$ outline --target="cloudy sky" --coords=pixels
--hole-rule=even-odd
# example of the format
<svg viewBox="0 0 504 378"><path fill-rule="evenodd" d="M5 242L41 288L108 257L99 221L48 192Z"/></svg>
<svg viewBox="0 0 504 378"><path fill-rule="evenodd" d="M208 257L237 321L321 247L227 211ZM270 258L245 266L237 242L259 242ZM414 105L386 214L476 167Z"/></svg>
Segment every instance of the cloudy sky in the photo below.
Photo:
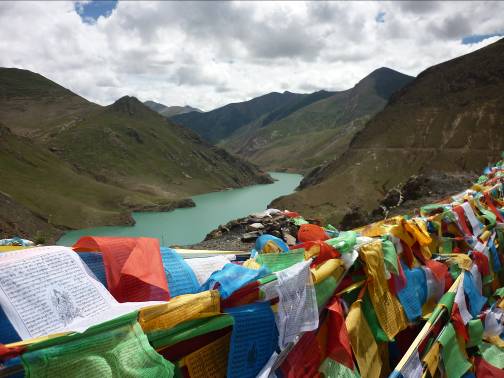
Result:
<svg viewBox="0 0 504 378"><path fill-rule="evenodd" d="M232 102L242 101L272 91L312 92L319 89L340 90L349 88L374 69L386 66L414 76L430 66L482 47L504 36L504 2L357 2L353 3L323 2L135 2L131 1L89 2L1 2L0 6L0 66L25 68L42 74L92 101L105 105L124 95L133 95L144 101L150 99L169 105L191 105L207 110Z"/></svg>

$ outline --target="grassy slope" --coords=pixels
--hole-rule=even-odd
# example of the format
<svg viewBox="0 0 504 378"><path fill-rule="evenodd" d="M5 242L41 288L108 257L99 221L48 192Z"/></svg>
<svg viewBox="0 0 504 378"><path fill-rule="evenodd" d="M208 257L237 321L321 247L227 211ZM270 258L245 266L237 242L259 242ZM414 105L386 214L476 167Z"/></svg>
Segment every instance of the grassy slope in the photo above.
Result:
<svg viewBox="0 0 504 378"><path fill-rule="evenodd" d="M129 218L126 209L131 206L147 206L163 199L126 190L95 181L91 177L75 172L71 166L43 148L32 144L28 139L14 135L4 128L0 128L0 191L9 194L16 202L25 206L41 217L49 220L50 224L74 228L96 225L107 225L127 222Z"/></svg>
<svg viewBox="0 0 504 378"><path fill-rule="evenodd" d="M243 102L229 104L217 109L204 113L193 112L177 115L171 118L173 122L187 127L193 130L205 140L212 143L216 143L227 137L240 128L277 109L301 98L307 95L288 92L281 93L274 92Z"/></svg>
<svg viewBox="0 0 504 378"><path fill-rule="evenodd" d="M16 134L39 138L49 130L55 127L62 127L82 118L81 114L101 108L97 105L90 102L59 85L38 74L25 70L9 68L0 68L0 119L3 124L9 126Z"/></svg>
<svg viewBox="0 0 504 378"><path fill-rule="evenodd" d="M134 98L125 97L113 104L88 115L86 119L54 135L49 144L65 160L70 162L80 170L94 176L101 181L106 181L133 190L160 193L169 197L175 198L192 193L201 193L220 189L224 187L236 187L253 182L255 172L247 165L230 157L224 152L203 142L191 131L172 124L162 116L149 109Z"/></svg>
<svg viewBox="0 0 504 378"><path fill-rule="evenodd" d="M410 175L439 171L446 172L479 172L487 163L497 159L504 146L504 137L502 133L504 126L504 72L502 64L504 57L504 39L487 47L467 55L430 68L422 73L418 78L395 95L385 109L373 118L351 143L349 148L341 157L307 178L311 185L292 195L277 200L273 205L298 210L309 216L317 216L336 223L353 207L359 207L367 211L376 207L378 201L387 189L406 181Z"/></svg>
<svg viewBox="0 0 504 378"><path fill-rule="evenodd" d="M0 112L2 131L0 158L0 191L13 198L17 206L25 206L41 219L48 219L53 225L74 228L131 222L128 212L133 209L145 209L168 208L180 202L181 198L204 192L268 181L256 168L203 141L191 131L174 125L133 98L125 97L107 108L91 103L43 77L28 71L13 69L0 69Z"/></svg>
<svg viewBox="0 0 504 378"><path fill-rule="evenodd" d="M259 165L268 169L306 170L327 161L339 157L347 148L350 141L355 134L362 129L365 122L384 107L391 93L409 82L412 78L394 71L382 68L374 72L359 82L354 88L336 93L329 97L315 102L299 109L284 118L271 123L265 127L258 127L259 122L244 127L224 142L222 146Z"/></svg>

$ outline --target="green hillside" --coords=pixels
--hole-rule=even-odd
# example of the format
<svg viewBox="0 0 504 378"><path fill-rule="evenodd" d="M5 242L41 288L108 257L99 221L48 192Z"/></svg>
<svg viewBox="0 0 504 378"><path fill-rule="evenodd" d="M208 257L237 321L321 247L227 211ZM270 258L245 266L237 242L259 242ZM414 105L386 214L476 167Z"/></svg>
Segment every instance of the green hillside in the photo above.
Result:
<svg viewBox="0 0 504 378"><path fill-rule="evenodd" d="M260 120L241 128L221 144L225 148L267 169L273 169L306 170L327 161L338 157L346 150L351 139L357 132L361 130L366 121L383 108L392 94L410 82L414 78L387 68L381 68L374 71L349 90L334 93L326 92L331 95L297 108L284 117L278 118L264 126Z"/></svg>
<svg viewBox="0 0 504 378"><path fill-rule="evenodd" d="M375 209L387 190L404 183L413 175L441 172L449 174L479 172L490 162L498 160L500 154L504 149L504 72L502 63L504 59L504 39L469 54L432 67L424 71L411 83L394 95L385 109L378 114L354 137L349 147L341 157L312 172L302 182L303 190L275 201L272 205L299 211L310 216L320 217L337 224L345 215L355 209L365 212Z"/></svg>
<svg viewBox="0 0 504 378"><path fill-rule="evenodd" d="M307 95L288 92L287 91L282 93L274 92L242 102L229 104L214 110L200 113L194 112L180 114L170 118L173 122L184 126L193 130L205 140L211 143L217 143L226 138L241 127L250 123L271 112L288 104L293 103Z"/></svg>
<svg viewBox="0 0 504 378"><path fill-rule="evenodd" d="M124 97L109 106L103 107L89 102L46 78L26 70L0 69L0 111L2 132L0 156L0 192L13 203L9 208L23 207L37 218L61 228L75 228L128 223L132 221L129 213L133 210L169 209L191 203L182 199L195 194L258 183L271 182L271 178L253 166L202 140L192 131L173 124L132 97ZM0 225L7 225L7 215L0 213ZM16 228L23 232L23 224Z"/></svg>

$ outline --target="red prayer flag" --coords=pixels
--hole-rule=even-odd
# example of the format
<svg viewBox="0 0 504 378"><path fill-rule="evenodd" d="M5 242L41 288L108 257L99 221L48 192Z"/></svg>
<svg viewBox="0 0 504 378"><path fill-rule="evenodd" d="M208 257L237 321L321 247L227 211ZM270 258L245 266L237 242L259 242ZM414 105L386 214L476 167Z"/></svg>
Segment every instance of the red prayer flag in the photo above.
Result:
<svg viewBox="0 0 504 378"><path fill-rule="evenodd" d="M314 241L321 240L323 241L329 239L328 235L326 233L323 228L317 225L313 224L302 224L299 230L297 237L300 242Z"/></svg>
<svg viewBox="0 0 504 378"><path fill-rule="evenodd" d="M315 331L311 331L303 334L303 335L299 341L288 355L280 367L283 377L288 378L315 378L320 376L318 370L321 363L321 352L319 344L318 344Z"/></svg>
<svg viewBox="0 0 504 378"><path fill-rule="evenodd" d="M159 240L154 238L108 237L95 237L87 236L81 238L74 244L73 249L78 252L89 251L97 251L102 253L106 274L108 288L112 295L120 302L138 302L155 300L166 301L170 299L169 291L160 251Z"/></svg>
<svg viewBox="0 0 504 378"><path fill-rule="evenodd" d="M345 319L342 307L338 298L334 296L328 307L328 330L327 351L328 357L344 365L353 371L354 365L349 337L345 323Z"/></svg>
<svg viewBox="0 0 504 378"><path fill-rule="evenodd" d="M484 194L485 200L487 205L490 209L496 216L500 222L504 222L504 218L500 212L498 210L492 200L488 192L485 192Z"/></svg>
<svg viewBox="0 0 504 378"><path fill-rule="evenodd" d="M488 258L482 253L477 251L473 251L472 254L473 260L476 264L481 275L483 277L490 275L489 264Z"/></svg>
<svg viewBox="0 0 504 378"><path fill-rule="evenodd" d="M452 309L451 317L452 323L457 333L458 334L462 336L466 342L469 340L469 335L466 326L464 325L462 317L459 310L458 304L455 302Z"/></svg>
<svg viewBox="0 0 504 378"><path fill-rule="evenodd" d="M25 347L24 346L14 347L8 347L3 344L0 343L0 361L5 361L14 357L16 357L23 353L25 351Z"/></svg>
<svg viewBox="0 0 504 378"><path fill-rule="evenodd" d="M498 368L492 365L482 358L480 357L475 357L476 376L479 378L504 378L504 370Z"/></svg>
<svg viewBox="0 0 504 378"><path fill-rule="evenodd" d="M463 231L466 236L472 236L473 234L466 221L465 214L463 207L459 205L453 208L453 211L458 215L459 223Z"/></svg>

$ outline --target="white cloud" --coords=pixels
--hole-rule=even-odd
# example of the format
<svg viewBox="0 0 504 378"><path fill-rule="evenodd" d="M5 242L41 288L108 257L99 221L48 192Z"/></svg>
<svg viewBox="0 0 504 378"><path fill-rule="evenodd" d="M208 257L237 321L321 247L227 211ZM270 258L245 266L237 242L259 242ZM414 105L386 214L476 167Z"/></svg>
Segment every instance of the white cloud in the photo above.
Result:
<svg viewBox="0 0 504 378"><path fill-rule="evenodd" d="M149 99L171 105L191 105L208 110L227 103L240 101L271 91L305 91L309 88L336 90L348 88L376 68L386 66L414 76L430 66L477 49L497 39L493 38L471 45L461 45L461 39L469 34L488 34L504 32L504 3L500 2L340 2L233 2L120 2L109 17L100 17L95 23L89 24L82 21L72 2L17 2L0 2L0 66L27 68L39 73L98 103L109 104L124 95L134 95L143 100ZM377 22L378 14L383 14L382 22Z"/></svg>

